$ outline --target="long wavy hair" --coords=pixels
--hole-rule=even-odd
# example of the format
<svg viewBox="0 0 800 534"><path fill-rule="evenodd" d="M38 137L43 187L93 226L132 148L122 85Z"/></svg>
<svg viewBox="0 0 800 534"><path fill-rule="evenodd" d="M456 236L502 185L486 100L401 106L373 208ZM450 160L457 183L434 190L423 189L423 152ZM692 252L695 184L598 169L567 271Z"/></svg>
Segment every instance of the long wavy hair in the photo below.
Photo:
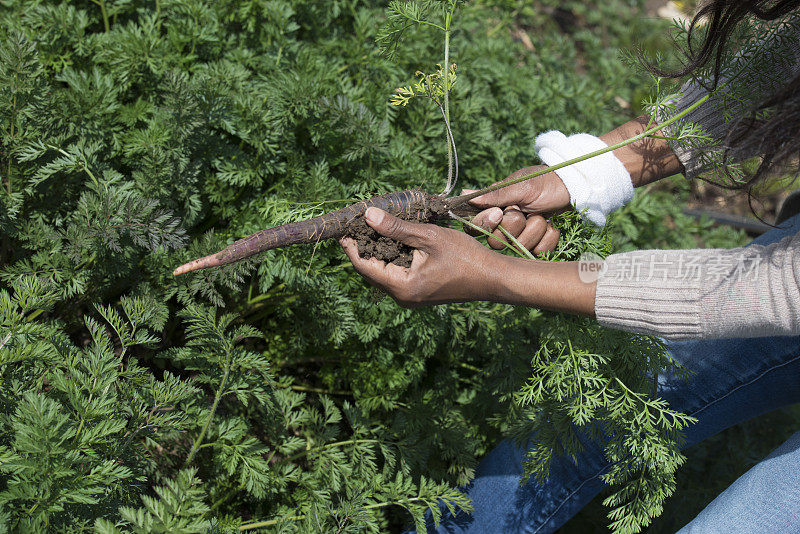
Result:
<svg viewBox="0 0 800 534"><path fill-rule="evenodd" d="M800 73L791 79L776 92L753 104L723 141L725 159L747 146L758 145L761 161L757 169L739 180L715 184L734 189L744 189L751 193L753 186L764 178L781 173L792 172L796 175L800 174L798 159L800 155ZM739 24L747 20L773 21L794 11L800 7L800 0L708 0L699 10L691 22L688 30L687 57L683 67L675 71L652 70L662 76L683 77L709 65L713 61L711 84L716 87L724 56L729 51L730 39ZM702 40L698 45L697 30L703 23L706 27Z"/></svg>

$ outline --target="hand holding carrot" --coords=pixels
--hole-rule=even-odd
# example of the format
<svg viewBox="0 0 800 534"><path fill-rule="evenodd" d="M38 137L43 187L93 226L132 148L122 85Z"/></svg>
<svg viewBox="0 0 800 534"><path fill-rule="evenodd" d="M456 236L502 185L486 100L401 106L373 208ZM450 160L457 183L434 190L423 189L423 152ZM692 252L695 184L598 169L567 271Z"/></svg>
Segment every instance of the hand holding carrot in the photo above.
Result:
<svg viewBox="0 0 800 534"><path fill-rule="evenodd" d="M342 238L340 242L357 271L372 284L386 291L402 306L407 307L477 300L489 301L594 315L595 284L581 281L576 262L550 262L518 258L496 253L465 233L433 225L408 222L372 207L365 212L367 223L380 234L402 242L414 248L412 265L407 268L373 258L365 259L359 257L356 243L351 238Z"/></svg>
<svg viewBox="0 0 800 534"><path fill-rule="evenodd" d="M497 227L501 225L513 235L527 248L536 254L553 251L561 234L542 216L560 212L570 207L570 196L564 184L556 173L551 172L507 187L496 190L471 200L471 204L486 209L473 218L473 223L486 229L505 241L503 234ZM520 169L501 181L511 180L524 174L529 174L545 167L540 165ZM496 239L489 239L488 243L492 248L501 249L506 245ZM472 192L471 190L462 190L464 194Z"/></svg>
<svg viewBox="0 0 800 534"><path fill-rule="evenodd" d="M499 263L504 257L482 246L478 241L462 232L429 224L421 224L402 220L376 208L369 208L364 215L367 223L380 234L404 243L414 248L412 265L407 268L373 258L367 259L359 257L356 242L349 238L342 238L340 242L357 271L372 284L384 290L405 307L475 300L494 300L497 296L497 281L502 274Z"/></svg>

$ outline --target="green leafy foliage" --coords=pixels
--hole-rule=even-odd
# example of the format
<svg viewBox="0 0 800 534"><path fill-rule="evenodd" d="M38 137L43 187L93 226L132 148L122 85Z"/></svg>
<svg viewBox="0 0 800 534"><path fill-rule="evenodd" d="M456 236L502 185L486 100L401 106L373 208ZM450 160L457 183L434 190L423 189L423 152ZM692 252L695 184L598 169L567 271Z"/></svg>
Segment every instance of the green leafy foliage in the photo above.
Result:
<svg viewBox="0 0 800 534"><path fill-rule="evenodd" d="M448 28L447 20L448 12L452 12L459 0L393 0L388 3L386 23L380 28L376 35L376 41L381 45L383 53L391 58L397 54L400 43L407 31L418 26L427 26L444 31Z"/></svg>
<svg viewBox="0 0 800 534"><path fill-rule="evenodd" d="M619 333L602 333L597 325L584 320L564 319L545 334L544 343L533 359L533 375L517 394L517 405L529 413L528 421L522 419L515 431L520 442L525 443L533 436L534 446L527 454L526 474L545 482L554 453L574 455L584 449L580 435L604 442L604 453L611 467L600 476L609 485L622 485L603 502L614 509L609 515L612 530L625 532L638 531L661 513L664 501L675 489L674 474L685 459L679 450L680 432L695 420L669 408L664 400L653 397L657 375L642 374L642 359L646 358L652 370L665 369L681 371L667 355L661 341ZM598 337L605 346L598 347Z"/></svg>
<svg viewBox="0 0 800 534"><path fill-rule="evenodd" d="M799 44L800 18L793 12L771 21L763 21L755 17L749 17L735 27L726 41L724 50L713 54L709 64L692 72L690 81L696 85L715 92L707 106L729 123L733 138L744 135L754 127L746 122L752 103L768 101L781 86L781 80L763 73L775 68L784 71L791 69L791 54ZM733 153L725 147L731 140L714 139L699 125L685 119L665 128L665 137L671 142L694 151L707 180L727 186L741 186L746 180L745 166L760 154L754 149L738 149L739 153ZM691 57L690 51L706 38L711 25L700 25L689 35L690 21L674 20L672 29L676 47L682 54L671 54L673 61L676 56ZM654 116L667 117L675 111L677 97L661 93L661 97L647 102L644 107ZM778 111L773 107L768 106L758 110L755 120L767 120ZM667 63L660 54L656 54L654 63L663 65ZM647 61L651 61L646 54L638 54Z"/></svg>
<svg viewBox="0 0 800 534"><path fill-rule="evenodd" d="M680 420L650 394L641 378L668 364L658 344L552 314L484 302L408 310L368 291L334 243L270 251L244 262L173 279L172 268L267 226L303 217L367 195L418 185L436 191L445 180L448 157L439 108L426 105L390 106L392 88L409 85L409 72L434 72L441 60L442 32L421 21L443 24L454 2L393 2L386 21L384 4L335 0L25 2L10 0L0 6L0 381L0 523L5 530L33 532L202 532L240 529L288 532L386 532L441 515L441 506L470 510L470 503L456 487L470 482L478 459L504 436L540 429L545 411L564 422L541 442L568 435L572 426L609 425L614 437L606 454L620 466L608 478L618 492L611 502L618 531L633 530L656 514L680 459L672 448ZM577 26L560 28L547 2L535 9L517 2L499 1L459 5L450 51L460 77L428 78L427 97L451 89L450 123L459 145L462 184L485 185L533 161L532 135L551 128L600 132L625 118L617 100L634 102L642 81L617 60L615 48L656 27L622 1L591 9L569 2ZM550 259L571 260L583 252L610 253L608 236L595 234L573 213L557 219L564 238ZM631 497L640 469L664 483ZM627 455L653 443L661 448L637 463ZM554 448L533 450L531 466L544 466ZM377 53L378 40L393 50L392 60Z"/></svg>
<svg viewBox="0 0 800 534"><path fill-rule="evenodd" d="M422 97L430 98L439 103L445 92L445 86L443 68L438 65L438 70L432 74L425 74L419 71L416 73L418 80L410 85L396 89L396 94L392 95L390 99L390 104L398 106L406 106L413 98ZM447 85L446 90L450 91L455 83L457 78L455 72L456 66L451 64L450 71L447 76Z"/></svg>

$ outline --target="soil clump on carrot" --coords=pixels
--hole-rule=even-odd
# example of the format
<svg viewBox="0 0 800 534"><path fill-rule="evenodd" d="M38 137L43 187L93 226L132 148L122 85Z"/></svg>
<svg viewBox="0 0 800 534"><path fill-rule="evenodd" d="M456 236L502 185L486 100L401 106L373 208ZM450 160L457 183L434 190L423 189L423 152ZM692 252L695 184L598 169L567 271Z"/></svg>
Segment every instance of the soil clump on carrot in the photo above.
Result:
<svg viewBox="0 0 800 534"><path fill-rule="evenodd" d="M359 256L363 258L376 258L383 261L396 264L405 267L410 267L413 257L413 248L402 243L381 235L367 225L364 217L359 217L348 225L346 236L353 238L358 247Z"/></svg>
<svg viewBox="0 0 800 534"><path fill-rule="evenodd" d="M363 216L359 216L348 224L345 235L352 238L357 243L359 256L363 258L370 258L374 257L388 263L393 263L406 268L410 267L413 259L413 248L409 246L379 234L367 224ZM416 222L425 223L432 222L447 215L448 210L443 198L436 196L431 196L427 203L415 202L410 211L415 216L402 218Z"/></svg>

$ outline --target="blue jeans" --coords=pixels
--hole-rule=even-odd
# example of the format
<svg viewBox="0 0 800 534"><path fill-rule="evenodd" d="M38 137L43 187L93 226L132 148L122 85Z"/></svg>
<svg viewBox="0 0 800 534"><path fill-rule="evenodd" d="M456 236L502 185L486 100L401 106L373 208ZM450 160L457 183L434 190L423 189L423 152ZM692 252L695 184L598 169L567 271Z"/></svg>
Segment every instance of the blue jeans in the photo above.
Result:
<svg viewBox="0 0 800 534"><path fill-rule="evenodd" d="M672 342L668 346L672 357L694 373L686 380L666 375L659 377L659 392L674 408L699 420L686 431L684 447L688 447L729 427L759 415L800 401L800 336ZM474 513L445 517L439 527L429 531L441 533L549 533L558 529L604 488L599 476L607 466L601 447L590 442L576 464L565 458L554 459L548 482L542 485L531 480L521 487L520 481L524 451L506 440L489 453L478 466L475 480L467 489L475 507ZM738 479L679 532L686 533L800 532L800 431L765 459ZM796 216L756 239L754 243L767 244L800 230L800 216Z"/></svg>

